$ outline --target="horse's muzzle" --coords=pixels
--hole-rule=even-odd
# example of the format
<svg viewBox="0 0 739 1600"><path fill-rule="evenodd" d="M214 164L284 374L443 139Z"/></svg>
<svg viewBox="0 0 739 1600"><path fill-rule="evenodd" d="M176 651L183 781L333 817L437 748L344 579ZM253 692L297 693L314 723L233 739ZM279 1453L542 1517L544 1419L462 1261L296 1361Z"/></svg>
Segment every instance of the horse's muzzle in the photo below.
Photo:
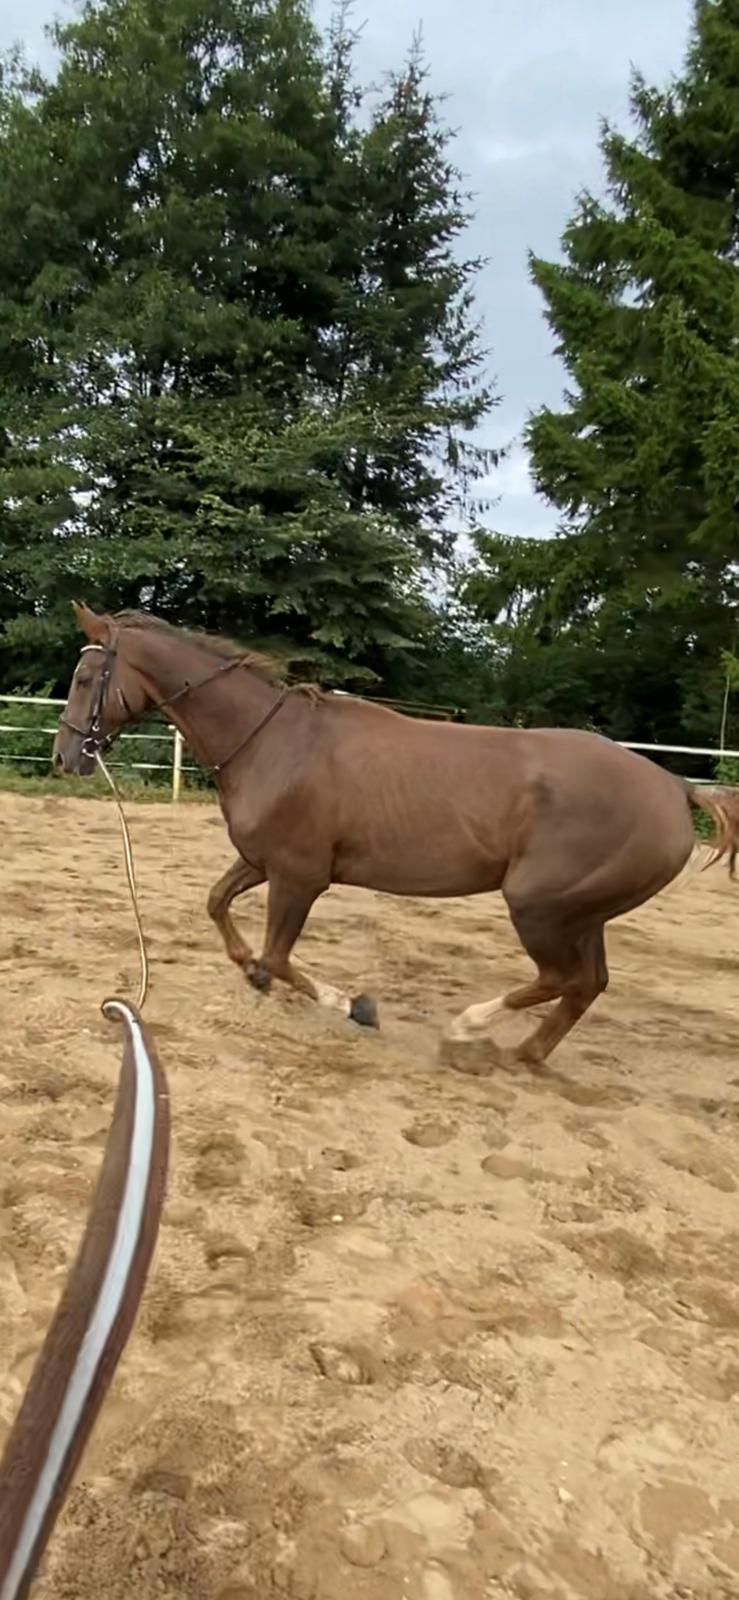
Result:
<svg viewBox="0 0 739 1600"><path fill-rule="evenodd" d="M95 755L88 747L88 741L75 739L68 741L59 736L55 742L52 754L52 768L57 775L87 777L94 772L96 765Z"/></svg>

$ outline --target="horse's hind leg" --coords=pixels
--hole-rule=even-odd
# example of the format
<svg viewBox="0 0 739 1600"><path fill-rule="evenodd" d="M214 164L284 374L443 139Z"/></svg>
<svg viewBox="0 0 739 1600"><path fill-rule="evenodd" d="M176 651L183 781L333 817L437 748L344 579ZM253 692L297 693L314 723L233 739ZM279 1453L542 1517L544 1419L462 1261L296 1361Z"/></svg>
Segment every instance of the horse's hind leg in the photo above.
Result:
<svg viewBox="0 0 739 1600"><path fill-rule="evenodd" d="M557 1001L558 1005L545 1017L529 1038L512 1050L498 1050L491 1040L491 1053L502 1065L513 1059L541 1065L608 984L602 922L589 922L574 928L556 914L548 914L542 908L511 907L511 916L523 946L539 968L537 978L490 1002L470 1007L454 1020L446 1038L454 1059L454 1046L468 1043L488 1031L504 1012L516 1012Z"/></svg>
<svg viewBox="0 0 739 1600"><path fill-rule="evenodd" d="M535 1032L517 1048L517 1057L534 1065L541 1065L577 1023L609 984L602 922L586 926L567 942L563 941L563 930L554 930L554 940L544 921L543 942L541 926L534 937L525 919L514 917L514 924L527 951L539 965L543 958L549 963L556 961L559 968L558 978L559 1002L543 1019ZM504 1000L507 1008L514 1011L539 1002L525 998L525 990L515 990Z"/></svg>
<svg viewBox="0 0 739 1600"><path fill-rule="evenodd" d="M365 1026L379 1027L376 1005L368 996L359 996L353 999L337 988L312 977L290 962L293 947L300 935L317 895L316 891L307 890L273 877L269 882L267 925L264 950L261 957L249 974L250 980L257 989L267 990L273 978L280 979L323 1006Z"/></svg>

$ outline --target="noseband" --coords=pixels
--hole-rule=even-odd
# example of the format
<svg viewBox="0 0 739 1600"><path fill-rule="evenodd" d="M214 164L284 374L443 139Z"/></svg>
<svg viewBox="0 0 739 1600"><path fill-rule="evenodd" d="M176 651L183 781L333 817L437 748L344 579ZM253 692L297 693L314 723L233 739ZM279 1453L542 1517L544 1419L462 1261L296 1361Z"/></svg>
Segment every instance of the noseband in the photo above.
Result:
<svg viewBox="0 0 739 1600"><path fill-rule="evenodd" d="M93 651L102 652L105 658L102 671L98 680L88 729L81 729L65 715L60 716L60 723L83 739L81 754L92 760L110 748L118 734L99 737L117 651L116 645L90 644L82 648L81 654ZM222 675L246 664L247 657L235 657L225 662L199 682L193 685L187 682L168 699L155 702L154 710L168 710L179 700L202 689ZM226 767L256 736L272 719L283 704L290 690L284 686L271 707L223 761L214 764L208 768L209 775L217 777ZM122 690L119 686L117 692L127 716L132 719L132 713Z"/></svg>

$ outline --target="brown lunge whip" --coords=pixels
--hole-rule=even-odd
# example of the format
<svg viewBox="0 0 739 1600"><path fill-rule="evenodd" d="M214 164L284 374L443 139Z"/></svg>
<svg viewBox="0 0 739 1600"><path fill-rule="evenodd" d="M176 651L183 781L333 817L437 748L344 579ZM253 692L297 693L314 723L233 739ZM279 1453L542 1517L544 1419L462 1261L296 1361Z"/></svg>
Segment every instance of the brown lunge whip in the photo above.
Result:
<svg viewBox="0 0 739 1600"><path fill-rule="evenodd" d="M126 1040L113 1120L84 1238L0 1461L0 1600L25 1600L105 1394L134 1323L155 1244L164 1197L169 1147L169 1110L167 1084L150 1039L136 1009L120 999L111 999L102 1006L105 1017L123 1022Z"/></svg>

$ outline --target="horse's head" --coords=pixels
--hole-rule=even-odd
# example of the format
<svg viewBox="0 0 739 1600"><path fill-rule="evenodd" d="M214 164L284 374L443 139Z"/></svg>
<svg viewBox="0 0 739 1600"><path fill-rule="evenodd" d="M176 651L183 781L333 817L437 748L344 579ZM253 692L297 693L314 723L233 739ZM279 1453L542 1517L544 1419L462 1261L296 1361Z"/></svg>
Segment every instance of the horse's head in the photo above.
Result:
<svg viewBox="0 0 739 1600"><path fill-rule="evenodd" d="M140 718L149 705L149 696L141 676L128 665L119 649L119 629L113 617L97 615L85 605L74 604L78 625L88 641L82 649L53 746L53 763L56 770L68 774L87 776L95 769L97 754L106 749L124 726Z"/></svg>

